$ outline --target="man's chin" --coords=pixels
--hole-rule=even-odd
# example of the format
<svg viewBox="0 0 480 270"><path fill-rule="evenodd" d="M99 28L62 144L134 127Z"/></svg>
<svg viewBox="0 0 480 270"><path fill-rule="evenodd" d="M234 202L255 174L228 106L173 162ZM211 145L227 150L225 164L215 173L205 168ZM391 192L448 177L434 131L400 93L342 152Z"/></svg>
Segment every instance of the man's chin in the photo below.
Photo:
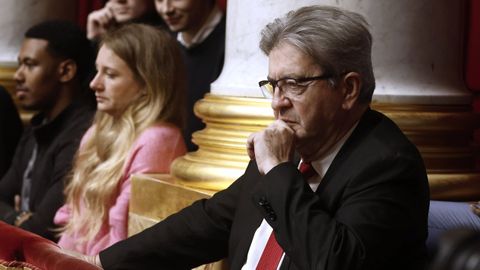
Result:
<svg viewBox="0 0 480 270"><path fill-rule="evenodd" d="M134 20L135 18L132 16L128 14L118 14L113 17L115 17L115 21L120 24L129 22Z"/></svg>
<svg viewBox="0 0 480 270"><path fill-rule="evenodd" d="M40 110L40 109L36 104L24 103L20 102L19 106L22 110L29 111L36 111Z"/></svg>
<svg viewBox="0 0 480 270"><path fill-rule="evenodd" d="M283 121L285 124L297 133L298 132L298 128L299 129L302 127L295 122L285 121Z"/></svg>

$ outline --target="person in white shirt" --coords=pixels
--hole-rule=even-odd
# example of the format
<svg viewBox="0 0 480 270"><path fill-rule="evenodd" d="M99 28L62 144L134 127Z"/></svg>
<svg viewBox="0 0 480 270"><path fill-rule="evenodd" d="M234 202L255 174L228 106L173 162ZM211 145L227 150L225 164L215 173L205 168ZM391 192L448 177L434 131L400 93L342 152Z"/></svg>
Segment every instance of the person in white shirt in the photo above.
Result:
<svg viewBox="0 0 480 270"><path fill-rule="evenodd" d="M216 0L155 0L156 9L158 13L162 18L170 31L177 33L177 39L180 45L184 62L186 66L187 74L186 80L188 85L187 92L187 124L184 134L184 138L189 151L194 151L198 148L191 140L191 136L193 132L203 129L205 125L194 113L194 104L199 100L203 98L205 94L209 92L211 83L219 76L223 67L225 48L225 16L222 10L218 6Z"/></svg>

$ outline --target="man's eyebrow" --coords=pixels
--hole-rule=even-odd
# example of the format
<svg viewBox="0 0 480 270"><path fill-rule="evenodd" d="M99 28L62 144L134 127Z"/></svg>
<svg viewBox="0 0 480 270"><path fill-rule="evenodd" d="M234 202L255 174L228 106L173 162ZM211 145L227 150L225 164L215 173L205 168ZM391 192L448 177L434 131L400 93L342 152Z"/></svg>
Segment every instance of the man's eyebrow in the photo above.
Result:
<svg viewBox="0 0 480 270"><path fill-rule="evenodd" d="M20 57L17 57L18 62L29 61L35 61L35 59L29 56L22 57L18 56Z"/></svg>
<svg viewBox="0 0 480 270"><path fill-rule="evenodd" d="M285 75L280 77L276 80L286 79L296 79L304 77L305 76L303 76L296 74L287 74ZM274 80L276 79L274 79L269 76L267 76L267 80Z"/></svg>

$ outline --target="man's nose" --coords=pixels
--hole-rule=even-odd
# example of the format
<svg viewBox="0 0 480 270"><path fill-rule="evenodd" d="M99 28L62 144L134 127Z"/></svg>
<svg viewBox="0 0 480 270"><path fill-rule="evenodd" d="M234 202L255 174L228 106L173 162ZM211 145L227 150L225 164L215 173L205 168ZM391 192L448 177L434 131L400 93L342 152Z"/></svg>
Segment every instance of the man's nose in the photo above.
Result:
<svg viewBox="0 0 480 270"><path fill-rule="evenodd" d="M160 5L161 12L167 14L173 12L173 6L170 0L164 0Z"/></svg>
<svg viewBox="0 0 480 270"><path fill-rule="evenodd" d="M20 65L15 72L13 76L13 78L16 82L20 82L24 80L23 72L22 67L24 66Z"/></svg>
<svg viewBox="0 0 480 270"><path fill-rule="evenodd" d="M280 91L280 90L277 85L276 88L273 93L271 104L272 109L276 111L280 111L281 110L289 107L292 105L290 99L283 94L283 91Z"/></svg>

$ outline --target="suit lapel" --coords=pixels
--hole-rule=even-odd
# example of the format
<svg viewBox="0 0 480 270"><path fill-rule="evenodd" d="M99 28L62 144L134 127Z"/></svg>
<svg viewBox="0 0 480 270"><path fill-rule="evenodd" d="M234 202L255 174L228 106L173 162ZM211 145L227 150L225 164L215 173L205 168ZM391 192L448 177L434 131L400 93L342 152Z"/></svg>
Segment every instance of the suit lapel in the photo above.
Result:
<svg viewBox="0 0 480 270"><path fill-rule="evenodd" d="M252 183L245 188L247 194L242 200L241 205L238 209L241 211L236 218L240 223L242 227L237 227L237 233L238 244L235 245L235 250L230 254L231 260L231 269L241 269L246 261L248 252L254 235L257 229L260 225L263 219L263 217L256 208L255 201L253 197L253 194L258 191L261 176L259 174L255 163L254 166L250 166L246 173L248 178L248 182ZM251 188L247 187L251 185Z"/></svg>
<svg viewBox="0 0 480 270"><path fill-rule="evenodd" d="M361 141L372 125L372 121L374 121L374 114L370 108L363 114L357 126L350 136L346 141L339 151L335 157L332 162L320 184L316 192L318 194L320 194L332 180L334 176L338 176L340 171L349 169L345 169L344 167L351 153Z"/></svg>

